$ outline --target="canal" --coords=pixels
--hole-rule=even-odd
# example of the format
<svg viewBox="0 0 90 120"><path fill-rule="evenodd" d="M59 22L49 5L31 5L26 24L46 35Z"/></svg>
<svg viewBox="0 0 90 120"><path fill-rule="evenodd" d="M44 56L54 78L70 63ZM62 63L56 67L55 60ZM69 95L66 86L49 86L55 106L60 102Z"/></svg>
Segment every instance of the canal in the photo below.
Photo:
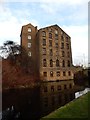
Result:
<svg viewBox="0 0 90 120"><path fill-rule="evenodd" d="M44 82L37 86L38 87L30 88L25 88L11 89L4 91L3 90L2 99L2 105L3 115L2 120L10 120L10 116L11 118L11 120L31 120L33 119L38 120L42 117L48 114L58 108L75 99L75 90L74 86L73 81L71 81L66 84L66 82L64 81L58 81L56 82Z"/></svg>

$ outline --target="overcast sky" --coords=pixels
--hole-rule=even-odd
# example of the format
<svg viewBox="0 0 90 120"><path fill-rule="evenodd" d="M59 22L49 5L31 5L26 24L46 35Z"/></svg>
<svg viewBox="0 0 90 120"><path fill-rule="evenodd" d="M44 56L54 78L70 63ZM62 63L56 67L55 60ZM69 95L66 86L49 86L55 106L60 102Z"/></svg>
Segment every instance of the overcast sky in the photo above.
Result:
<svg viewBox="0 0 90 120"><path fill-rule="evenodd" d="M38 29L42 27L45 27L49 25L53 25L56 24L60 26L65 32L71 36L72 53L73 59L73 63L76 64L87 64L88 60L88 0L46 0L0 0L0 44L1 46L3 42L7 40L12 40L18 43L20 43L20 34L22 25L25 25L29 23L33 24L34 26L38 26Z"/></svg>

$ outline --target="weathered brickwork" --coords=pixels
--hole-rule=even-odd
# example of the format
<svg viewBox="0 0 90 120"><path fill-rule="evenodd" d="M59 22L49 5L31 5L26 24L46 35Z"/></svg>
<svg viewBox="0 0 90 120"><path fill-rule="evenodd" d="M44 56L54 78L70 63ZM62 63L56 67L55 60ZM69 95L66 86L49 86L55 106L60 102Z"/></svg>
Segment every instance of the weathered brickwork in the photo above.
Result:
<svg viewBox="0 0 90 120"><path fill-rule="evenodd" d="M38 70L40 75L41 80L46 81L52 81L65 80L69 80L73 79L74 74L73 73L72 55L71 44L71 37L61 29L58 25L54 25L39 29L38 31L37 28L30 24L27 25L23 26L21 32L21 46L25 47L25 48L27 51L29 56L32 57L38 66Z"/></svg>

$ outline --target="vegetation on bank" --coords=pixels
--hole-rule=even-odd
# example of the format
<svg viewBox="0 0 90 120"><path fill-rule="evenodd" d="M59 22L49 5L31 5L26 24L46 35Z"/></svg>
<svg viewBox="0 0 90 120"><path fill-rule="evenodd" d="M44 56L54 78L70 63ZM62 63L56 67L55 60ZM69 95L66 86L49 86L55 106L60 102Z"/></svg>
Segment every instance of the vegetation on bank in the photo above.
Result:
<svg viewBox="0 0 90 120"><path fill-rule="evenodd" d="M37 72L37 68L35 63L33 59L28 56L27 51L23 48L21 48L21 46L12 41L6 41L2 47L0 47L0 50L3 56L2 57L2 87L4 91L4 89L17 88L24 88L31 87L31 88L36 85L37 82L38 84L39 77ZM6 54L6 58L5 60L5 56Z"/></svg>
<svg viewBox="0 0 90 120"><path fill-rule="evenodd" d="M42 120L43 119L58 118L87 118L88 119L89 118L88 114L89 110L89 105L88 105L90 97L90 92L88 92L88 93L84 95L79 98L78 98L71 102L60 108L46 116L40 119Z"/></svg>

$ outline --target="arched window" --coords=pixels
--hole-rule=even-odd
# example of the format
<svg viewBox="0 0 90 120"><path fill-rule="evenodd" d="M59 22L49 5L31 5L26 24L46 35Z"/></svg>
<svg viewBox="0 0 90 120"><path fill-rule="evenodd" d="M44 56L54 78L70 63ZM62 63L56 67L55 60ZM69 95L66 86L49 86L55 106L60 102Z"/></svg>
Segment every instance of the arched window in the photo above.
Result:
<svg viewBox="0 0 90 120"><path fill-rule="evenodd" d="M67 64L67 66L70 67L70 61L68 59Z"/></svg>
<svg viewBox="0 0 90 120"><path fill-rule="evenodd" d="M63 50L62 52L62 57L64 57L65 56L65 52Z"/></svg>
<svg viewBox="0 0 90 120"><path fill-rule="evenodd" d="M71 74L71 72L69 70L68 73L69 77Z"/></svg>
<svg viewBox="0 0 90 120"><path fill-rule="evenodd" d="M50 77L53 77L53 71L50 71Z"/></svg>
<svg viewBox="0 0 90 120"><path fill-rule="evenodd" d="M46 46L46 39L43 39L43 46Z"/></svg>
<svg viewBox="0 0 90 120"><path fill-rule="evenodd" d="M31 32L31 28L28 28L28 32Z"/></svg>
<svg viewBox="0 0 90 120"><path fill-rule="evenodd" d="M56 67L59 67L59 60L57 58L56 63Z"/></svg>
<svg viewBox="0 0 90 120"><path fill-rule="evenodd" d="M49 33L49 38L52 38L52 33Z"/></svg>
<svg viewBox="0 0 90 120"><path fill-rule="evenodd" d="M53 67L53 62L51 58L50 63L50 67Z"/></svg>
<svg viewBox="0 0 90 120"><path fill-rule="evenodd" d="M63 59L62 63L62 67L65 67L65 61Z"/></svg>
<svg viewBox="0 0 90 120"><path fill-rule="evenodd" d="M46 32L44 31L42 31L42 36L45 37L46 36Z"/></svg>
<svg viewBox="0 0 90 120"><path fill-rule="evenodd" d="M47 65L46 59L43 59L43 67L46 67Z"/></svg>

